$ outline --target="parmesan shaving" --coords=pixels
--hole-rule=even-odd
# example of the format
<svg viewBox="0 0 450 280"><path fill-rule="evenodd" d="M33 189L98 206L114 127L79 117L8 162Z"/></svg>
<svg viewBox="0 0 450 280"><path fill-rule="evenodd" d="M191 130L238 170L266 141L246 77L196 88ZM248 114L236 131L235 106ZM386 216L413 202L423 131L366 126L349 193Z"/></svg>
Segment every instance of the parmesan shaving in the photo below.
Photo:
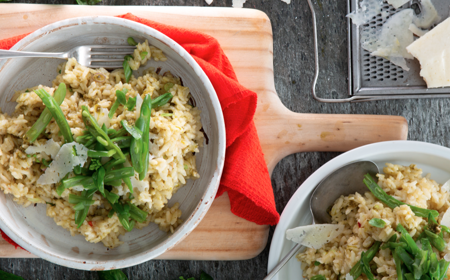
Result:
<svg viewBox="0 0 450 280"><path fill-rule="evenodd" d="M358 26L362 25L366 23L370 20L377 15L381 13L383 2L383 0L362 0L359 5L361 6L355 11L347 15L347 17L351 18L353 23L354 24Z"/></svg>
<svg viewBox="0 0 450 280"><path fill-rule="evenodd" d="M450 207L444 214L441 220L440 224L446 226L446 227L450 227Z"/></svg>
<svg viewBox="0 0 450 280"><path fill-rule="evenodd" d="M46 142L46 144L37 146L29 146L25 151L25 153L30 154L42 153L43 152L48 155L53 159L55 158L57 154L60 149L60 145L52 139L51 139Z"/></svg>
<svg viewBox="0 0 450 280"><path fill-rule="evenodd" d="M55 158L51 163L49 167L46 169L44 174L39 177L37 183L42 185L58 183L65 175L73 170L75 166L83 166L86 162L88 157L87 155L88 149L84 146L78 143L72 142L63 145L60 149ZM72 154L75 147L77 155Z"/></svg>
<svg viewBox="0 0 450 280"><path fill-rule="evenodd" d="M305 246L310 248L319 249L325 244L330 242L343 232L344 228L344 225L330 224L317 224L315 225L311 225L298 227L293 229L288 229L286 232L286 237L287 239Z"/></svg>
<svg viewBox="0 0 450 280"><path fill-rule="evenodd" d="M345 279L348 280L354 280L354 277L349 274L351 273L348 273L345 275Z"/></svg>
<svg viewBox="0 0 450 280"><path fill-rule="evenodd" d="M387 20L380 30L370 30L362 33L362 47L371 52L371 55L382 57L389 60L394 64L399 66L408 72L409 68L407 65L405 58L410 59L414 58L406 51L406 47L414 41L413 33L409 29L413 19L413 9L405 9L395 14Z"/></svg>
<svg viewBox="0 0 450 280"><path fill-rule="evenodd" d="M407 47L407 51L419 60L421 67L420 75L421 75L427 84L427 88L437 88L450 86L450 38L448 35L450 28L450 18L435 27L430 31Z"/></svg>
<svg viewBox="0 0 450 280"><path fill-rule="evenodd" d="M98 114L95 109L94 113L94 117L97 121L100 126L102 126L104 123L107 128L111 127L110 126L110 120L108 116L109 112L110 111L106 108L100 108L100 112Z"/></svg>
<svg viewBox="0 0 450 280"><path fill-rule="evenodd" d="M235 8L243 8L243 4L247 1L245 0L232 0L232 7Z"/></svg>
<svg viewBox="0 0 450 280"><path fill-rule="evenodd" d="M141 105L142 107L143 100L139 94L137 94L136 97L136 107L135 105L136 111L135 110L136 114L137 119L138 118L140 113Z"/></svg>
<svg viewBox="0 0 450 280"><path fill-rule="evenodd" d="M396 9L397 9L407 3L410 0L387 0L387 2L391 5Z"/></svg>
<svg viewBox="0 0 450 280"><path fill-rule="evenodd" d="M209 5L211 5L213 1L214 0L205 0L205 2Z"/></svg>
<svg viewBox="0 0 450 280"><path fill-rule="evenodd" d="M441 187L441 189L447 192L448 193L450 193L450 180L446 181Z"/></svg>

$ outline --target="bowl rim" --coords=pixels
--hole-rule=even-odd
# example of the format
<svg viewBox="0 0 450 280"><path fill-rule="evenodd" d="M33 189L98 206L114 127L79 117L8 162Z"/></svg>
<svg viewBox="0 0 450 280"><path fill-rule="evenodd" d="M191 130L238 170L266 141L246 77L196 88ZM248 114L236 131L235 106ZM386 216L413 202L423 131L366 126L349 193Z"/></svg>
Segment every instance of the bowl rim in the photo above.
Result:
<svg viewBox="0 0 450 280"><path fill-rule="evenodd" d="M315 171L302 183L289 200L282 213L278 224L275 229L271 242L267 267L267 271L271 271L284 255L283 247L288 246L286 243L292 243L289 248L293 248L293 242L285 240L285 232L290 226L291 220L298 216L298 211L304 203L309 203L309 197L317 184L325 177L334 171L347 164L362 160L370 160L377 155L382 154L398 152L413 152L450 159L450 149L439 145L420 141L398 140L393 141L389 141L374 143L362 146L346 152L334 158L327 162ZM280 272L272 278L274 280L281 279ZM300 205L297 201L303 201Z"/></svg>
<svg viewBox="0 0 450 280"><path fill-rule="evenodd" d="M224 119L220 103L216 93L209 79L203 70L188 52L172 39L155 29L143 24L133 21L116 17L108 16L84 16L61 20L45 26L29 34L13 46L10 50L21 50L28 46L30 43L43 38L52 31L74 26L88 24L107 24L118 25L132 29L146 36L151 37L163 43L176 52L201 80L210 97L218 125L218 156L216 160L217 166L209 183L208 187L201 198L199 203L194 211L189 217L174 233L161 243L151 249L123 259L102 261L88 260L83 261L77 260L35 248L31 243L17 235L15 231L8 226L3 220L0 213L0 227L12 240L31 253L49 261L60 265L72 268L86 270L106 270L123 268L139 264L157 257L180 243L201 221L212 204L218 190L225 160L226 136ZM0 71L4 70L10 60L0 61Z"/></svg>

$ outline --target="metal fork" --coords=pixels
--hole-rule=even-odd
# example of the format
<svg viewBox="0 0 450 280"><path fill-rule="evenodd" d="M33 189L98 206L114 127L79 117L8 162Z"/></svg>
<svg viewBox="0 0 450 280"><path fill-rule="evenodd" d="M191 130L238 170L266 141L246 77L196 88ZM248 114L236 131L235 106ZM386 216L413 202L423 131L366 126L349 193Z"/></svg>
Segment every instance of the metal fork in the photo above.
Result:
<svg viewBox="0 0 450 280"><path fill-rule="evenodd" d="M132 54L136 46L104 45L89 45L87 46L81 46L75 47L66 52L59 53L45 52L30 52L20 51L0 50L0 59L15 58L30 57L53 58L64 59L75 58L78 62L80 64L87 67L96 68L106 68L111 69L122 68L125 55Z"/></svg>

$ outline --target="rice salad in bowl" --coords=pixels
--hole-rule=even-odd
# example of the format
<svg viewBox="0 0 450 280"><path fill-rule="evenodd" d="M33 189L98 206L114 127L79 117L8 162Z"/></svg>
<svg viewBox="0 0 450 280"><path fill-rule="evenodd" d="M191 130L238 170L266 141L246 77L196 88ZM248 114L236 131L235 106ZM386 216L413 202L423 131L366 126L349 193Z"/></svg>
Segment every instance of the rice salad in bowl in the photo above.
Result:
<svg viewBox="0 0 450 280"><path fill-rule="evenodd" d="M138 44L130 37L129 42L137 45L133 55L125 57L124 67L110 72L102 68L94 69L82 66L73 58L59 65L51 87L39 85L16 92L12 99L17 105L12 115L0 114L0 189L6 194L11 194L15 202L26 207L37 204L46 204L46 214L72 235L82 235L86 241L94 243L102 242L107 248L114 248L124 243L118 238L134 228L140 229L151 223L157 224L162 231L171 232L182 222L178 202L169 208L167 202L177 190L186 184L186 180L200 178L196 166L196 155L204 140L199 109L193 105L189 88L182 85L181 79L168 72L163 73L152 67L144 70L142 76L136 77L131 72L143 66L150 60L165 61L166 57L159 49L148 44L147 40Z"/></svg>
<svg viewBox="0 0 450 280"><path fill-rule="evenodd" d="M450 181L442 185L432 179L432 174L423 175L422 169L413 164L409 166L387 163L382 173L376 175L376 180L367 174L363 180L369 190L362 194L358 193L339 197L329 209L333 225L338 229L331 242L324 241L317 247L310 246L295 256L300 263L304 278L313 280L336 279L378 279L382 280L395 279L409 280L432 279L441 280L449 277L450 251L450 203L449 199Z"/></svg>

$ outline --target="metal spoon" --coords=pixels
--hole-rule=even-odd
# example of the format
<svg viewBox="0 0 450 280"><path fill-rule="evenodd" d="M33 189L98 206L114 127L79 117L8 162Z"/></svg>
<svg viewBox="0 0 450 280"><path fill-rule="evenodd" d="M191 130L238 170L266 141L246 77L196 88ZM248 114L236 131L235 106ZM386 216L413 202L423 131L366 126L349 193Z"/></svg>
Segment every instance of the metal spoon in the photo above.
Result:
<svg viewBox="0 0 450 280"><path fill-rule="evenodd" d="M320 224L331 223L331 217L328 213L329 208L333 205L336 200L342 195L346 196L357 192L363 194L368 191L369 191L363 182L364 175L368 173L374 176L379 172L379 170L376 164L370 161L360 161L349 164L338 169L329 175L320 182L314 190L310 199L310 209L313 219L313 224ZM303 246L297 243L294 248L276 265L264 279L265 280L271 280L278 272L292 257L298 253Z"/></svg>

